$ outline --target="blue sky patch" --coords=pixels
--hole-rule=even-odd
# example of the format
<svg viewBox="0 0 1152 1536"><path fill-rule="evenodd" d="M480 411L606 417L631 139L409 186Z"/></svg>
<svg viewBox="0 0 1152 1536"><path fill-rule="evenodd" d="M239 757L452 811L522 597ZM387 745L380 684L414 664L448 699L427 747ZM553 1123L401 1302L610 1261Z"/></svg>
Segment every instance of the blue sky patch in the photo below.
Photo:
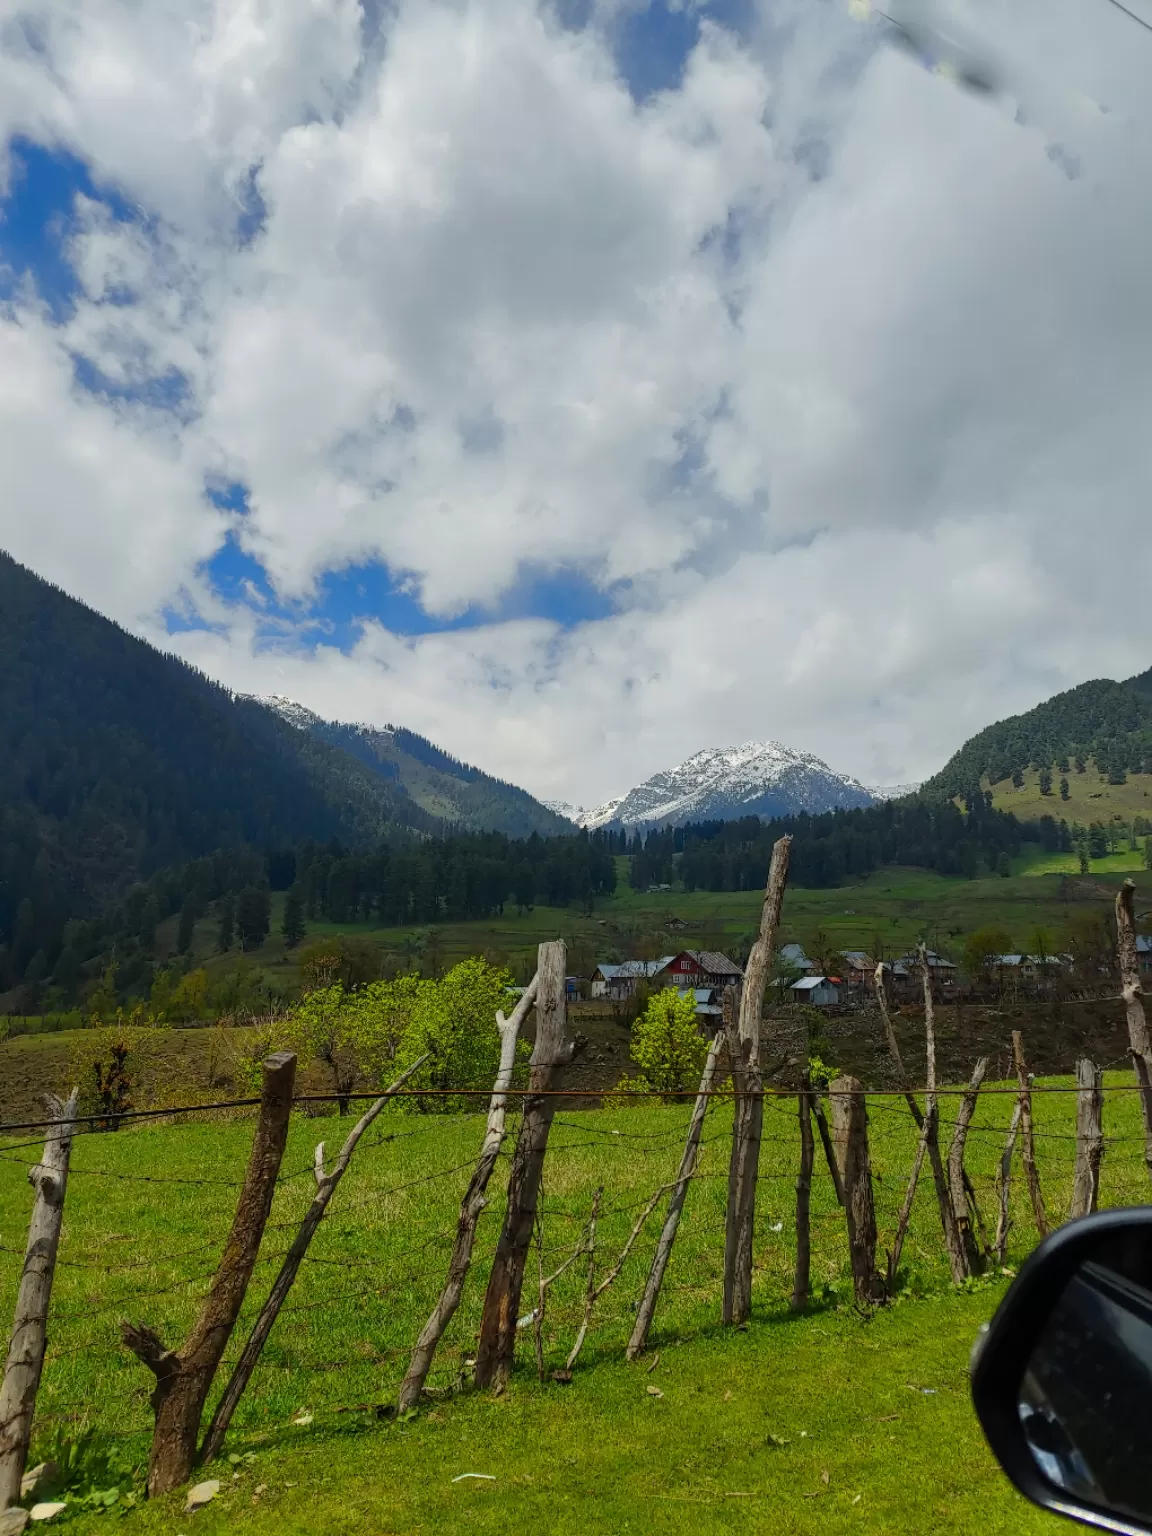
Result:
<svg viewBox="0 0 1152 1536"><path fill-rule="evenodd" d="M0 202L0 267L11 269L3 285L11 292L13 281L30 276L57 323L69 317L79 288L76 276L66 256L66 244L74 228L73 205L78 192L103 203L118 221L139 222L139 212L113 190L97 186L86 163L65 149L48 149L22 137L15 137L9 145L10 173L7 194Z"/></svg>

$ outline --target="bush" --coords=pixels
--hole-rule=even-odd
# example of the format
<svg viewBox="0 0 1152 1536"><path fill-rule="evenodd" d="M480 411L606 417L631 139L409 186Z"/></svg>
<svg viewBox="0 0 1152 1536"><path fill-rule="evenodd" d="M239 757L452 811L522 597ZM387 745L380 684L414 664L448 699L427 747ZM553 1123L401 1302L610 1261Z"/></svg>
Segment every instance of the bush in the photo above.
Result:
<svg viewBox="0 0 1152 1536"><path fill-rule="evenodd" d="M645 1010L632 1029L631 1055L646 1083L661 1093L679 1093L696 1089L709 1046L697 1027L694 999L691 995L681 998L674 989L663 989L651 997Z"/></svg>

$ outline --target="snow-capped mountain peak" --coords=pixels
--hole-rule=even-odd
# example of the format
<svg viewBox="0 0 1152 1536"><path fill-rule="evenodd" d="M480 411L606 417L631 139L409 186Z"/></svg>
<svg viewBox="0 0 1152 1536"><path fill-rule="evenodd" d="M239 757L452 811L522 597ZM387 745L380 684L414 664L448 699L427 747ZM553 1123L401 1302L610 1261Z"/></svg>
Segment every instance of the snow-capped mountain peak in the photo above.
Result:
<svg viewBox="0 0 1152 1536"><path fill-rule="evenodd" d="M813 754L796 751L777 741L760 741L731 747L703 749L676 767L656 774L618 799L591 810L553 807L586 828L616 823L632 826L657 826L712 819L733 819L752 814L769 819L804 811L814 813L873 804L874 796L853 777L837 773Z"/></svg>

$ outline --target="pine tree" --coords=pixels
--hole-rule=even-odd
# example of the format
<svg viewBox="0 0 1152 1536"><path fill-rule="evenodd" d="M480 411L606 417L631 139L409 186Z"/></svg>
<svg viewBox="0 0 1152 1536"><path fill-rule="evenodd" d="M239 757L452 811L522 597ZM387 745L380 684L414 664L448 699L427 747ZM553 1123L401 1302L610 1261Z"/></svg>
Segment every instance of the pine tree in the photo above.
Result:
<svg viewBox="0 0 1152 1536"><path fill-rule="evenodd" d="M304 918L304 898L302 886L297 882L290 887L286 897L281 929L287 948L292 949L299 945L306 933Z"/></svg>
<svg viewBox="0 0 1152 1536"><path fill-rule="evenodd" d="M1047 796L1051 795L1052 789L1052 774L1050 768L1045 767L1040 770L1039 777L1039 789L1042 796Z"/></svg>
<svg viewBox="0 0 1152 1536"><path fill-rule="evenodd" d="M235 934L235 914L233 898L229 893L221 900L219 907L219 925L217 943L218 952L224 953L230 950L233 946Z"/></svg>
<svg viewBox="0 0 1152 1536"><path fill-rule="evenodd" d="M1019 768L1015 768L1012 773L1011 780L1014 788L1021 789L1024 784L1024 776L1023 771Z"/></svg>
<svg viewBox="0 0 1152 1536"><path fill-rule="evenodd" d="M1070 798L1070 791L1067 777L1061 777L1059 787L1060 796L1061 800L1067 802Z"/></svg>
<svg viewBox="0 0 1152 1536"><path fill-rule="evenodd" d="M235 915L236 928L244 951L250 951L259 948L267 937L270 926L270 898L267 888L250 885L240 892L236 902Z"/></svg>

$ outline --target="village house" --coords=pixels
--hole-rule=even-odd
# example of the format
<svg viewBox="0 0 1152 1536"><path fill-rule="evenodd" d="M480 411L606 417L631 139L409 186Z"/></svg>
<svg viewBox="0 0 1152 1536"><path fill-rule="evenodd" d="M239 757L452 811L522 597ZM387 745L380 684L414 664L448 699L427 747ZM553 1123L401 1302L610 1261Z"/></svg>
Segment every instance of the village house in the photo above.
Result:
<svg viewBox="0 0 1152 1536"><path fill-rule="evenodd" d="M658 979L658 984L695 989L721 989L729 984L738 985L744 973L737 964L721 952L685 950L672 957Z"/></svg>
<svg viewBox="0 0 1152 1536"><path fill-rule="evenodd" d="M778 961L781 968L794 971L808 975L814 974L817 968L814 962L808 959L802 945L795 943L789 943L782 946L778 953Z"/></svg>
<svg viewBox="0 0 1152 1536"><path fill-rule="evenodd" d="M845 988L842 978L818 975L804 977L792 984L788 991L793 1002L819 1007L840 1005L845 999Z"/></svg>
<svg viewBox="0 0 1152 1536"><path fill-rule="evenodd" d="M957 966L945 957L929 949L926 953L926 959L930 975L934 984L943 987L952 987L955 983L957 972ZM905 975L919 979L920 958L918 953L909 953L900 957L891 969L893 973L902 968Z"/></svg>
<svg viewBox="0 0 1152 1536"><path fill-rule="evenodd" d="M851 990L871 990L874 984L876 961L864 951L856 950L847 950L842 953L844 983Z"/></svg>
<svg viewBox="0 0 1152 1536"><path fill-rule="evenodd" d="M593 999L607 997L615 1001L625 1000L633 995L642 981L658 986L669 984L665 981L658 981L657 977L677 957L665 956L654 960L630 960L619 964L601 963L593 971L590 980L590 994Z"/></svg>
<svg viewBox="0 0 1152 1536"><path fill-rule="evenodd" d="M1015 953L989 956L988 969L1006 978L1012 976L1031 982L1072 967L1072 957L1065 955L1039 956Z"/></svg>
<svg viewBox="0 0 1152 1536"><path fill-rule="evenodd" d="M694 1002L697 1023L709 1034L714 1034L720 1026L723 1011L719 992L714 988L705 987L692 989L676 988L677 995L682 999L691 997Z"/></svg>

